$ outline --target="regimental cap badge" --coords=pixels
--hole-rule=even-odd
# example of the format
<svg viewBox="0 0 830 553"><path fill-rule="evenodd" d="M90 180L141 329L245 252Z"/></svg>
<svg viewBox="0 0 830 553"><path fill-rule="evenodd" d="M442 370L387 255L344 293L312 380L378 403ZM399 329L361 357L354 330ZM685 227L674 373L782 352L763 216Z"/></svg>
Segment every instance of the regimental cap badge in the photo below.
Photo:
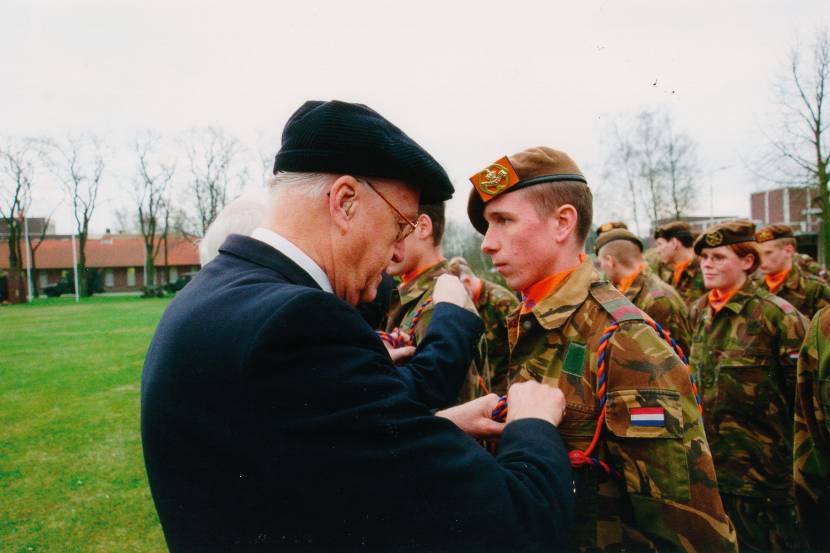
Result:
<svg viewBox="0 0 830 553"><path fill-rule="evenodd" d="M506 155L481 171L469 178L482 200L486 202L518 183L520 179Z"/></svg>
<svg viewBox="0 0 830 553"><path fill-rule="evenodd" d="M614 225L611 223L605 223L599 227L599 233L602 233L607 232L613 229Z"/></svg>
<svg viewBox="0 0 830 553"><path fill-rule="evenodd" d="M715 230L705 235L704 240L709 247L715 247L719 246L723 243L724 237L723 233L719 230Z"/></svg>
<svg viewBox="0 0 830 553"><path fill-rule="evenodd" d="M774 239L774 235L772 231L768 229L764 229L756 234L756 238L757 242L764 242L769 241Z"/></svg>

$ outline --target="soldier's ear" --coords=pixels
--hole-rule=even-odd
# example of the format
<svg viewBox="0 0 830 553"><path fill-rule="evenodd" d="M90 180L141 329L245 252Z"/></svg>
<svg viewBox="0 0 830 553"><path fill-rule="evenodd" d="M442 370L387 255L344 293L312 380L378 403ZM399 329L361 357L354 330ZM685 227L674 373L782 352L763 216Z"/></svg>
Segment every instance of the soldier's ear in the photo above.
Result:
<svg viewBox="0 0 830 553"><path fill-rule="evenodd" d="M564 204L556 209L553 214L556 225L554 232L554 241L560 244L568 240L575 231L578 220L578 216L576 208L570 204Z"/></svg>

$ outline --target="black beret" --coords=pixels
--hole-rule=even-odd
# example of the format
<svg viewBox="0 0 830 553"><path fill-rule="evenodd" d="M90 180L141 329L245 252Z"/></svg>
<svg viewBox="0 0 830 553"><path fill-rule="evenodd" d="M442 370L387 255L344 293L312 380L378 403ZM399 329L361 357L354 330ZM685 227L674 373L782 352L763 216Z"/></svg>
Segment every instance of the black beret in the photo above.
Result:
<svg viewBox="0 0 830 553"><path fill-rule="evenodd" d="M446 172L436 160L401 130L375 111L364 105L335 101L307 101L290 117L283 130L281 147L275 158L274 171L332 173L400 180L421 190L421 203L435 203L451 199L454 189Z"/></svg>

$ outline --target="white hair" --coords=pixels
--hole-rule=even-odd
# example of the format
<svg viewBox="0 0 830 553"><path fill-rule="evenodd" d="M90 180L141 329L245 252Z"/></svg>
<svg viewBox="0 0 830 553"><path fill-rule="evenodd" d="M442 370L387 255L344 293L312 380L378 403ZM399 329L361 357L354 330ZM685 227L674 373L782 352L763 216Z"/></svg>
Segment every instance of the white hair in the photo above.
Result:
<svg viewBox="0 0 830 553"><path fill-rule="evenodd" d="M279 172L267 180L267 185L270 191L272 199L282 198L288 195L292 195L310 198L315 198L321 196L327 192L332 183L336 180L337 176L329 173Z"/></svg>
<svg viewBox="0 0 830 553"><path fill-rule="evenodd" d="M246 190L236 198L224 207L207 229L205 235L199 242L199 253L201 265L205 265L218 255L219 248L226 238L232 233L250 235L253 230L261 224L265 217L269 205L268 192L262 187L253 187Z"/></svg>

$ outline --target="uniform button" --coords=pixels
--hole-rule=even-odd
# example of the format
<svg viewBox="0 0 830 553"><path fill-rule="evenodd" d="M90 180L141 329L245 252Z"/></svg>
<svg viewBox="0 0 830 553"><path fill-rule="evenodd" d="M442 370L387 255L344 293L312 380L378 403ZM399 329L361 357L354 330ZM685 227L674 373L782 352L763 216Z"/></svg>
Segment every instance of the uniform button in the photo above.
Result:
<svg viewBox="0 0 830 553"><path fill-rule="evenodd" d="M526 330L530 330L532 326L532 322L529 320L527 320L522 323L522 327Z"/></svg>

